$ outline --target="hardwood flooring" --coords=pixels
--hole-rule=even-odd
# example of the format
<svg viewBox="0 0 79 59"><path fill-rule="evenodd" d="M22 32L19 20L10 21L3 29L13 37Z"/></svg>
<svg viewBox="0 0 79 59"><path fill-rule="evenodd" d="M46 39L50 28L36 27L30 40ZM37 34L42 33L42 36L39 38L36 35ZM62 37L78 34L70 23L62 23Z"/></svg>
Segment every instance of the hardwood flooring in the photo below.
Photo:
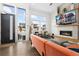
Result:
<svg viewBox="0 0 79 59"><path fill-rule="evenodd" d="M0 45L0 56L40 56L40 55L35 48L31 46L31 42L29 40L27 41L26 41L15 43L3 45Z"/></svg>

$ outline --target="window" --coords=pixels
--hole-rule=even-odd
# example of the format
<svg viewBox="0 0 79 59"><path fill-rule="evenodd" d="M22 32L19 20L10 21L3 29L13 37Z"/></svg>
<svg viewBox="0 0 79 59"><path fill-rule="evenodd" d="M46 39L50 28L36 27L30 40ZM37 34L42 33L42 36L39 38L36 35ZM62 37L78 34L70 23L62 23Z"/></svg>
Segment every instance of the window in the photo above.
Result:
<svg viewBox="0 0 79 59"><path fill-rule="evenodd" d="M3 8L3 12L6 13L11 14L15 14L15 10L14 6L5 5L4 3Z"/></svg>
<svg viewBox="0 0 79 59"><path fill-rule="evenodd" d="M25 26L26 28L25 24L26 24L25 18L26 20L26 10L21 8L17 8L17 18L18 22L17 20L18 24L18 29L20 30L17 30L21 32L24 31L22 32L26 31Z"/></svg>
<svg viewBox="0 0 79 59"><path fill-rule="evenodd" d="M32 24L32 33L35 34L36 32L42 34L43 34L43 32L47 30L47 26L46 22L47 24L46 17L42 16L35 15L31 15L31 20L32 22L31 26Z"/></svg>
<svg viewBox="0 0 79 59"><path fill-rule="evenodd" d="M46 18L42 16L32 15L31 14L31 19L33 24L37 24L41 26L44 25L46 25Z"/></svg>
<svg viewBox="0 0 79 59"><path fill-rule="evenodd" d="M39 24L39 21L32 21L33 24Z"/></svg>
<svg viewBox="0 0 79 59"><path fill-rule="evenodd" d="M24 14L26 14L26 10L21 8L17 8L17 17L18 23L25 23L25 19L26 15Z"/></svg>
<svg viewBox="0 0 79 59"><path fill-rule="evenodd" d="M46 21L45 17L41 16L31 15L32 20L38 21L42 21L40 22L45 21Z"/></svg>

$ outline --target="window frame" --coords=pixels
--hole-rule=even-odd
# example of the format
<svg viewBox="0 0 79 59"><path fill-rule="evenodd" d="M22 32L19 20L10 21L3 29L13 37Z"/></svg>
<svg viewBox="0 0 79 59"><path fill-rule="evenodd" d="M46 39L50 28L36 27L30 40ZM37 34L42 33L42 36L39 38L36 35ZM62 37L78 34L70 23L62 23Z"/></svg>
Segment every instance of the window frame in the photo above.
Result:
<svg viewBox="0 0 79 59"><path fill-rule="evenodd" d="M5 13L4 10L4 6L5 6L9 7L14 8L14 13L6 13L8 14L15 14L16 10L15 11L15 6L6 4L3 4L2 7L2 11L3 9L2 13Z"/></svg>
<svg viewBox="0 0 79 59"><path fill-rule="evenodd" d="M18 15L22 15L20 14L18 14L18 9L24 10L25 12L24 17L25 15L25 24L26 22L26 9L18 7L16 8L17 16L18 18ZM19 19L17 19L17 20L18 20Z"/></svg>

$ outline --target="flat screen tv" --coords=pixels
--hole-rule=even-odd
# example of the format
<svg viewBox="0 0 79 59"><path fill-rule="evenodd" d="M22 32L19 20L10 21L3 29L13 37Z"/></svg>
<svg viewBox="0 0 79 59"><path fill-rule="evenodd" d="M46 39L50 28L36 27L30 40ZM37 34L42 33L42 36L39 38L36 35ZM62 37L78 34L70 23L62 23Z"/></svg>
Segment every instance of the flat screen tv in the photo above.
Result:
<svg viewBox="0 0 79 59"><path fill-rule="evenodd" d="M74 10L70 10L72 11L69 11L65 13L62 15L60 15L56 16L56 24L61 25L71 24L76 22L76 11Z"/></svg>

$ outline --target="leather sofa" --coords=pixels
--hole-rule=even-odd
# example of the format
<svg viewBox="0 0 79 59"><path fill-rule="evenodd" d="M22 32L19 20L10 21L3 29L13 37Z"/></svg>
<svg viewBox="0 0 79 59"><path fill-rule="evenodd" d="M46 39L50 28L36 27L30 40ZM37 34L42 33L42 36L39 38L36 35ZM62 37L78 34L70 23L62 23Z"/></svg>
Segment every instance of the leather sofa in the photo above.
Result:
<svg viewBox="0 0 79 59"><path fill-rule="evenodd" d="M31 35L31 40L34 47L36 48L40 55L49 56L79 56L79 53L78 53L67 48L59 45L53 42L49 41L45 39L35 35Z"/></svg>
<svg viewBox="0 0 79 59"><path fill-rule="evenodd" d="M48 41L44 39L35 35L31 35L31 37L32 45L36 48L40 55L43 55L41 56L45 55L45 42Z"/></svg>
<svg viewBox="0 0 79 59"><path fill-rule="evenodd" d="M73 51L65 47L59 45L55 43L49 41L45 43L45 55L48 56L79 56L79 53Z"/></svg>

